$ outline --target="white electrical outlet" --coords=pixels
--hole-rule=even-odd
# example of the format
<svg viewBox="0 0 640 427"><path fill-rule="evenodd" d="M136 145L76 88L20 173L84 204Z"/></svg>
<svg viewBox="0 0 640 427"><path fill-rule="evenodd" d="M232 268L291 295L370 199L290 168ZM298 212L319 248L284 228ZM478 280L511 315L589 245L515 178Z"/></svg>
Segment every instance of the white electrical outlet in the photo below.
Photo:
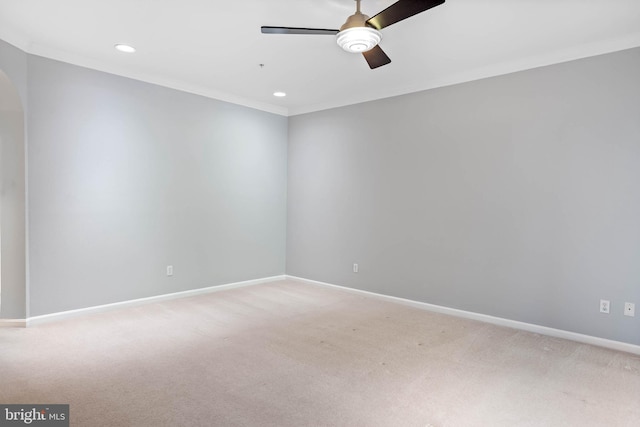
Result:
<svg viewBox="0 0 640 427"><path fill-rule="evenodd" d="M634 317L635 315L635 305L634 303L626 302L624 306L624 315L627 316Z"/></svg>
<svg viewBox="0 0 640 427"><path fill-rule="evenodd" d="M166 275L169 276L173 276L173 267L174 266L170 265L166 267Z"/></svg>
<svg viewBox="0 0 640 427"><path fill-rule="evenodd" d="M610 313L610 301L608 300L600 300L600 312L603 313Z"/></svg>
<svg viewBox="0 0 640 427"><path fill-rule="evenodd" d="M359 267L357 263L354 263L353 266L353 271L354 273L358 273L359 269Z"/></svg>

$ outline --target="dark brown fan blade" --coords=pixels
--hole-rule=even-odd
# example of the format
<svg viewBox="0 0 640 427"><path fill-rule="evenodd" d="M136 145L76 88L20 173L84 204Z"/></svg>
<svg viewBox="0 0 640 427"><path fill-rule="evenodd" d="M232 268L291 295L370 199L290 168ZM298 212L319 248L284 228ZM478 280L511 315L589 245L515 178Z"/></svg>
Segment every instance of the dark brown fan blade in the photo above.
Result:
<svg viewBox="0 0 640 427"><path fill-rule="evenodd" d="M336 35L340 30L327 29L305 28L285 27L263 26L261 28L261 32L265 34L291 34L314 35Z"/></svg>
<svg viewBox="0 0 640 427"><path fill-rule="evenodd" d="M425 11L429 9L444 3L446 0L399 0L381 12L369 19L366 23L379 30L386 27Z"/></svg>
<svg viewBox="0 0 640 427"><path fill-rule="evenodd" d="M371 69L374 69L388 64L392 61L381 48L378 44L374 48L366 52L363 52L363 56L364 56Z"/></svg>

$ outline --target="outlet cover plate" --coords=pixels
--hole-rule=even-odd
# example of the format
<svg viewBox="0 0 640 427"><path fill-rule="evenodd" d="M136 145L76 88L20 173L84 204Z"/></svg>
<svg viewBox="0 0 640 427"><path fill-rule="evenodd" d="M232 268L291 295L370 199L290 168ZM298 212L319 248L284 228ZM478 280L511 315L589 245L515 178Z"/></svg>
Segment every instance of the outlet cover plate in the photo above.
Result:
<svg viewBox="0 0 640 427"><path fill-rule="evenodd" d="M634 303L626 302L624 306L624 315L627 316L634 317L635 315L635 305Z"/></svg>
<svg viewBox="0 0 640 427"><path fill-rule="evenodd" d="M603 313L610 313L610 301L601 299L600 302L600 312Z"/></svg>

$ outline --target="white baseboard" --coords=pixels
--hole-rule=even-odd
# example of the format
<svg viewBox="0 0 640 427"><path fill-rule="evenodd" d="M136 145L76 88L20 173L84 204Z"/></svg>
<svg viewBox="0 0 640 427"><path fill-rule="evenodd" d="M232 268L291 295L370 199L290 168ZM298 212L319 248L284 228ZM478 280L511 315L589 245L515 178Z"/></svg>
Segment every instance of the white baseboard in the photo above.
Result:
<svg viewBox="0 0 640 427"><path fill-rule="evenodd" d="M84 315L109 311L129 307L217 292L225 290L261 284L287 279L309 284L323 286L338 289L352 293L401 304L424 310L483 322L539 334L578 342L630 353L640 355L640 346L631 344L547 327L483 314L477 313L375 293L288 275L282 275L265 278L214 286L115 303L37 316L26 319L0 319L0 327L26 327Z"/></svg>
<svg viewBox="0 0 640 427"><path fill-rule="evenodd" d="M0 328L22 328L27 326L27 321L24 319L0 319Z"/></svg>
<svg viewBox="0 0 640 427"><path fill-rule="evenodd" d="M6 326L20 326L19 323L22 322L22 326L32 326L41 324L80 316L88 314L92 314L104 312L127 307L131 307L163 301L189 297L232 289L283 280L287 277L284 275L233 283L185 291L126 301L79 309L31 317L25 320L10 320L0 321L0 326L2 322L12 322L16 324L9 324Z"/></svg>
<svg viewBox="0 0 640 427"><path fill-rule="evenodd" d="M353 293L393 302L424 310L483 322L544 335L559 338L630 353L640 355L640 346L632 344L576 333L518 321L472 312L456 309L375 293L307 279L294 276L287 275L286 278L292 280L310 284L334 288Z"/></svg>

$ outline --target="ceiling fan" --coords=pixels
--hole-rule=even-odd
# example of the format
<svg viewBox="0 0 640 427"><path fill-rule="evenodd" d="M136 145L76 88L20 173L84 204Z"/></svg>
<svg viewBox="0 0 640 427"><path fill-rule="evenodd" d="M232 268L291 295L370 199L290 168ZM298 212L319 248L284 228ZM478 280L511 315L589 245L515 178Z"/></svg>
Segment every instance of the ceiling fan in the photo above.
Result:
<svg viewBox="0 0 640 427"><path fill-rule="evenodd" d="M360 0L356 0L356 13L348 17L346 21L339 30L328 29L288 27L261 26L261 32L265 34L292 34L315 35L336 35L337 44L349 53L362 53L370 68L374 69L390 63L390 59L379 46L382 36L379 30L444 3L446 0L400 0L371 18L360 12Z"/></svg>

